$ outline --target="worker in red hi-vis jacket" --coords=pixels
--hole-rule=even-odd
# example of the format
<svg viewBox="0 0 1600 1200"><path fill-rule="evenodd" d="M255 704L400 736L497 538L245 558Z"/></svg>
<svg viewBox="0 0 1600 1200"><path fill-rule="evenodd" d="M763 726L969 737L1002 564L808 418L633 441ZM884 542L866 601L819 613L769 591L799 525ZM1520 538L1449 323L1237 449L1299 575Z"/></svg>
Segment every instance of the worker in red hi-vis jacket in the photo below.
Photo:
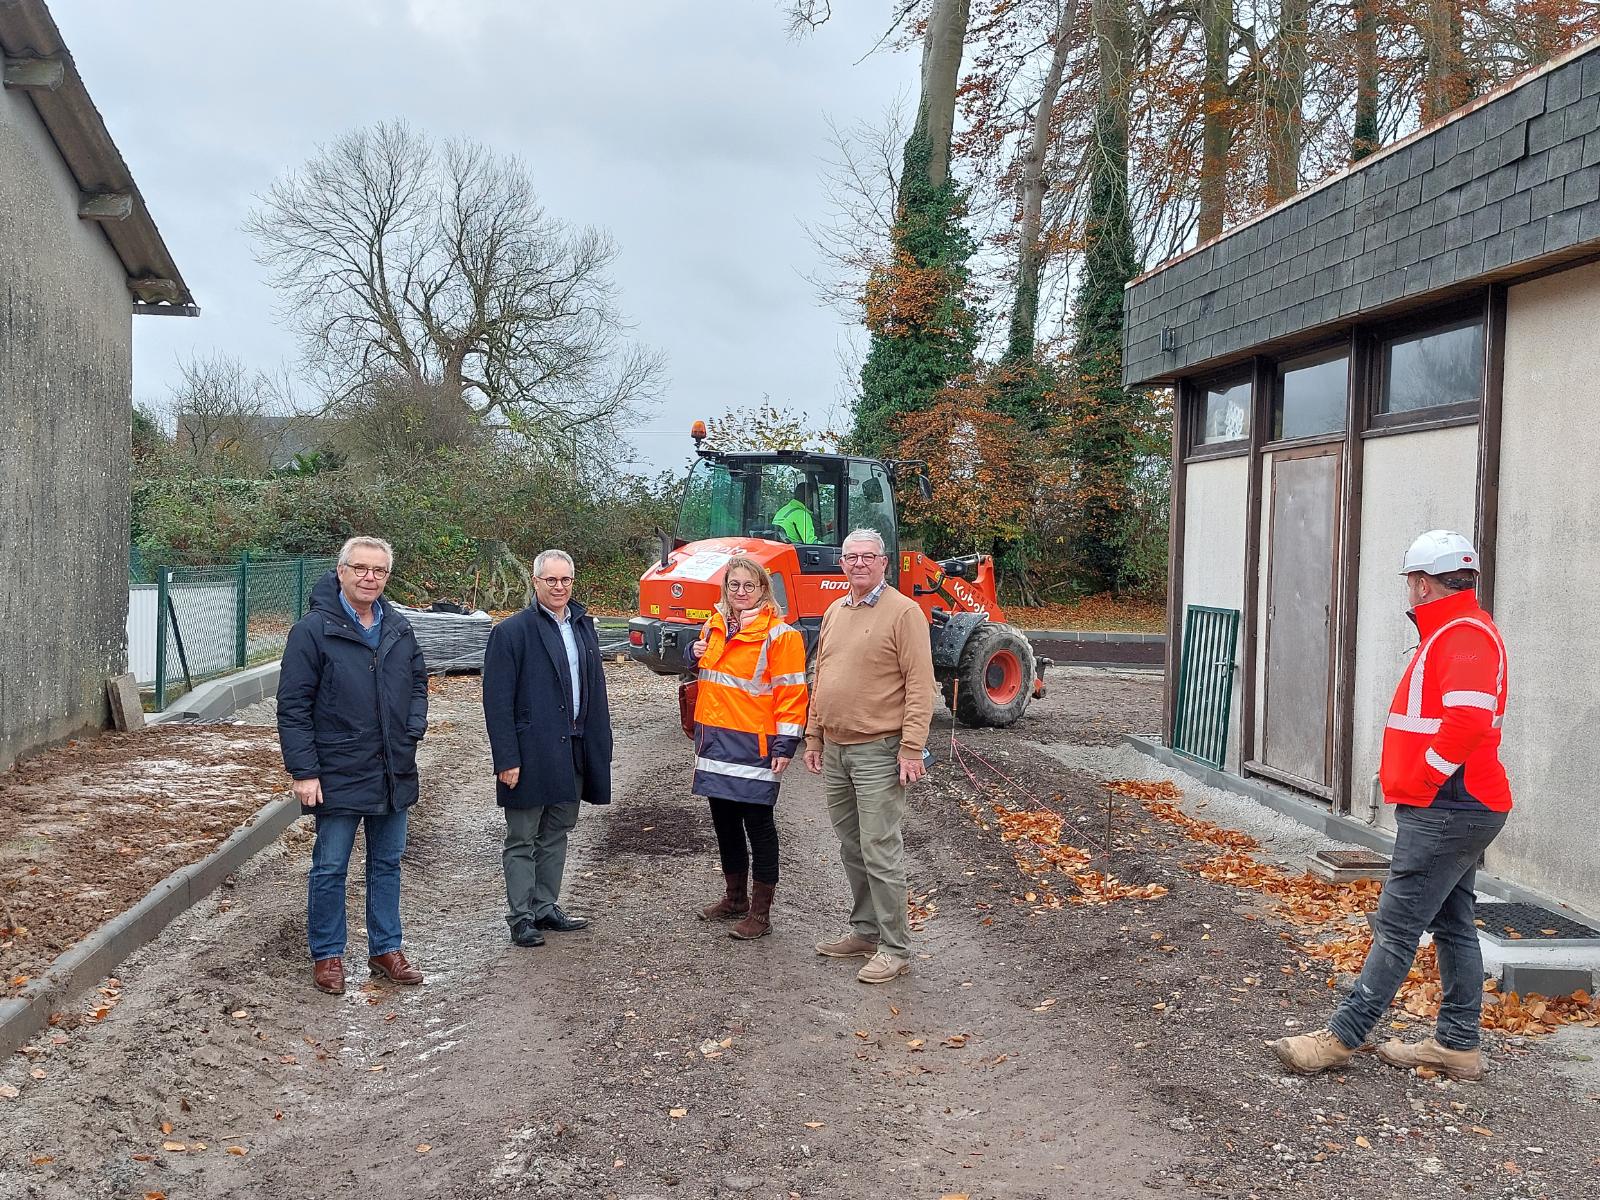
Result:
<svg viewBox="0 0 1600 1200"><path fill-rule="evenodd" d="M1403 1068L1426 1066L1456 1079L1477 1079L1483 1071L1479 1046L1483 972L1474 908L1475 871L1482 853L1500 832L1512 807L1511 791L1499 754L1509 675L1507 649L1492 619L1476 600L1479 558L1468 538L1438 529L1420 535L1405 554L1402 571L1420 643L1398 687L1386 721L1379 779L1385 801L1396 806L1397 831L1391 866L1376 915L1374 938L1355 988L1322 1030L1269 1043L1284 1065L1305 1075L1344 1066L1377 1025L1410 971L1423 931L1433 934L1444 992L1434 1036L1413 1045L1393 1039L1376 1050L1382 1061Z"/></svg>

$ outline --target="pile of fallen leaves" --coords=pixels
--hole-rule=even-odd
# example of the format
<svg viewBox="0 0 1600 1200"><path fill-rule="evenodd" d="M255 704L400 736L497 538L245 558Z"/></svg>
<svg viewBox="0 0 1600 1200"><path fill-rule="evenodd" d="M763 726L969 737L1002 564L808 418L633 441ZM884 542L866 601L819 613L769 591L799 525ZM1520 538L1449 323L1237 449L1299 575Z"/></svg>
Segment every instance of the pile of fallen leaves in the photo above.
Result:
<svg viewBox="0 0 1600 1200"><path fill-rule="evenodd" d="M1008 606L1006 614L1020 628L1160 633L1165 629L1166 610L1165 603L1125 599L1108 594L1098 594L1073 603L1024 607Z"/></svg>
<svg viewBox="0 0 1600 1200"><path fill-rule="evenodd" d="M1220 848L1222 853L1185 867L1209 881L1261 893L1271 899L1271 911L1301 932L1317 935L1294 944L1298 952L1341 973L1358 973L1372 942L1364 914L1376 908L1382 885L1374 879L1335 884L1307 873L1293 875L1277 867L1260 863L1250 852L1261 849L1258 842L1247 835L1185 813L1176 804L1182 792L1169 781L1116 780L1106 784L1111 791L1137 800L1153 815L1174 826L1193 841ZM1547 1034L1564 1023L1600 1028L1600 1002L1583 991L1559 998L1499 993L1495 980L1486 984L1482 1026L1515 1034ZM1412 1016L1429 1020L1436 1017L1443 996L1434 945L1421 948L1396 1001Z"/></svg>
<svg viewBox="0 0 1600 1200"><path fill-rule="evenodd" d="M1085 869L1092 856L1085 850L1062 841L1063 816L1049 809L1015 809L997 803L992 806L1003 840L1026 842L1038 857L1032 859L1018 854L1017 865L1028 875L1042 875L1052 870L1061 871L1077 889L1077 894L1062 897L1041 881L1039 892L1030 892L1023 898L1043 908L1059 909L1064 905L1104 905L1127 899L1151 900L1166 896L1167 888L1160 884L1132 885L1097 871Z"/></svg>

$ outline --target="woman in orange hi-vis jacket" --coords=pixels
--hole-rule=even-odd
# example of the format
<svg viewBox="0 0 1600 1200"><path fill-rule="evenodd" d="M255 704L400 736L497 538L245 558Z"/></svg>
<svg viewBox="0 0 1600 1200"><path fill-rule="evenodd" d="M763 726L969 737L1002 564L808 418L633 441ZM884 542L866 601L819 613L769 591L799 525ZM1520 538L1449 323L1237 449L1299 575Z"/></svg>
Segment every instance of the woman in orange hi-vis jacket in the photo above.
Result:
<svg viewBox="0 0 1600 1200"><path fill-rule="evenodd" d="M763 567L747 558L735 558L726 569L721 600L693 649L699 668L695 717L696 766L692 789L709 800L726 886L725 896L701 912L708 921L741 918L729 935L746 941L766 934L770 927L770 910L778 878L778 838L774 815L780 777L802 744L807 711L806 652L802 635L783 621L774 603L770 578Z"/></svg>

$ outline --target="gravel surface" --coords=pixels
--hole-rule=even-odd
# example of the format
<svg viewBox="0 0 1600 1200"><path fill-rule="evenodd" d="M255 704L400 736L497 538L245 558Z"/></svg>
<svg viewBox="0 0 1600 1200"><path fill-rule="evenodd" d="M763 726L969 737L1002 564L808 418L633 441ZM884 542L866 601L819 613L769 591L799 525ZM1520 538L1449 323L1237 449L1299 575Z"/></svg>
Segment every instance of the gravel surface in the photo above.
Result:
<svg viewBox="0 0 1600 1200"><path fill-rule="evenodd" d="M789 775L779 807L784 872L770 938L744 945L692 916L719 883L704 804L686 795L690 746L678 729L673 684L624 664L609 668L617 725L616 804L585 811L574 837L564 904L596 924L531 951L506 944L498 840L475 679L449 679L435 697L405 878L406 948L429 977L420 989L365 983L358 864L352 864L351 993L338 999L312 991L304 951L305 824L126 964L103 1022L48 1034L0 1073L21 1096L0 1103L0 1195L35 1197L357 1196L602 1198L995 1197L1265 1196L1600 1196L1600 1105L1581 1065L1593 1046L1575 1029L1543 1042L1494 1039L1487 1084L1424 1082L1363 1056L1342 1076L1285 1080L1261 1044L1296 1022L1318 1025L1334 999L1320 970L1304 970L1257 896L1201 880L1182 865L1209 854L1126 798L1112 801L1113 860L1092 862L1127 884L1167 887L1165 897L1051 909L1025 897L1052 882L1021 871L989 805L1036 795L1067 816L1067 840L1098 854L1108 807L1101 771L1122 772L1115 737L1156 725L1159 680L1066 671L1017 730L962 733L963 742L1008 776L979 797L937 730L934 780L915 790L907 834L917 932L913 973L881 989L854 982L855 964L819 959L810 944L840 929L848 901L816 779Z"/></svg>

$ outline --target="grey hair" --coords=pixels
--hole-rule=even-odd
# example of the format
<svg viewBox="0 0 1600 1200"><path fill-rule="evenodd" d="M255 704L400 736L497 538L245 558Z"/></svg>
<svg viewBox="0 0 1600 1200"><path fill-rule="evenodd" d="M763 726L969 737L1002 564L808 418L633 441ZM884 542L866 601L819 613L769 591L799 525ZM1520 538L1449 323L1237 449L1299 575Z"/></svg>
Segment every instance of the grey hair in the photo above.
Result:
<svg viewBox="0 0 1600 1200"><path fill-rule="evenodd" d="M386 554L388 561L388 566L391 571L394 563L394 553L391 544L380 538L365 536L355 536L350 538L343 544L337 559L337 566L347 566L352 550L363 547L379 550Z"/></svg>
<svg viewBox="0 0 1600 1200"><path fill-rule="evenodd" d="M534 560L532 570L533 576L541 576L548 560L557 559L565 562L575 575L576 569L574 561L568 553L559 549L548 549L539 553Z"/></svg>
<svg viewBox="0 0 1600 1200"><path fill-rule="evenodd" d="M866 541L875 544L880 555L886 554L886 543L880 531L868 528L861 528L852 531L844 538L840 545L842 550L844 545L852 541Z"/></svg>

